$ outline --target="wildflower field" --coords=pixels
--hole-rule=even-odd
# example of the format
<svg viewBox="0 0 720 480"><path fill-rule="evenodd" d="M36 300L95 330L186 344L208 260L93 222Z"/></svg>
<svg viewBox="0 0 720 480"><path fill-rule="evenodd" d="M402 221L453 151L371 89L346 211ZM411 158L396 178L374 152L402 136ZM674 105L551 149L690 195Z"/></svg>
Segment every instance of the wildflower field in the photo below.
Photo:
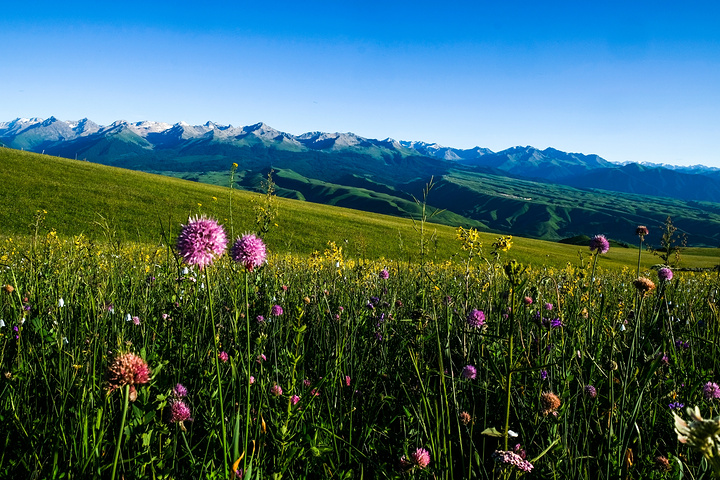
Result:
<svg viewBox="0 0 720 480"><path fill-rule="evenodd" d="M417 255L410 260L352 257L332 240L324 250L308 255L275 252L259 235L232 236L211 217L193 216L156 245L89 241L85 236L63 237L36 224L35 234L20 241L5 236L0 244L0 444L0 478L483 478L710 478L713 468L702 455L679 443L672 414L693 405L712 418L720 401L717 347L720 335L717 273L648 268L650 253L635 249L637 263L608 267L612 248L603 236L594 236L581 257L560 267L516 261L510 236L483 243L477 230L457 229L452 258L431 257L423 222L419 223Z"/></svg>

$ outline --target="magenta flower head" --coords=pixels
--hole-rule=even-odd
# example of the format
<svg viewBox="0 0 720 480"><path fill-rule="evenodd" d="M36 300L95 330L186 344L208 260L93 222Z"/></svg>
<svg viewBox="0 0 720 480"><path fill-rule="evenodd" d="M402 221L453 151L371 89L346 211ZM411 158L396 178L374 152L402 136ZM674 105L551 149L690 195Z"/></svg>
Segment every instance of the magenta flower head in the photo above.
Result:
<svg viewBox="0 0 720 480"><path fill-rule="evenodd" d="M703 388L703 394L706 400L713 400L720 399L720 386L713 382L707 382Z"/></svg>
<svg viewBox="0 0 720 480"><path fill-rule="evenodd" d="M421 448L417 448L416 451L411 454L412 463L421 469L425 468L429 465L430 461L430 456L429 452L425 449Z"/></svg>
<svg viewBox="0 0 720 480"><path fill-rule="evenodd" d="M189 218L188 223L183 226L177 241L177 248L184 261L189 265L198 265L201 270L207 265L211 265L216 258L222 256L227 246L227 240L225 232L221 225L220 226L216 220L207 218L203 215Z"/></svg>
<svg viewBox="0 0 720 480"><path fill-rule="evenodd" d="M187 396L188 393L186 387L179 383L173 388L173 395L178 398L182 398L186 396Z"/></svg>
<svg viewBox="0 0 720 480"><path fill-rule="evenodd" d="M467 323L470 327L475 328L482 328L485 324L485 317L484 312L476 309L472 309L467 318Z"/></svg>
<svg viewBox="0 0 720 480"><path fill-rule="evenodd" d="M283 308L279 305L274 305L271 310L271 315L274 316L279 316L283 314Z"/></svg>
<svg viewBox="0 0 720 480"><path fill-rule="evenodd" d="M658 276L659 280L663 282L672 280L673 276L674 276L673 271L669 268L665 267L658 269Z"/></svg>
<svg viewBox="0 0 720 480"><path fill-rule="evenodd" d="M389 277L389 271L386 269L384 269L379 272L379 278L382 279L388 279Z"/></svg>
<svg viewBox="0 0 720 480"><path fill-rule="evenodd" d="M170 415L170 423L177 423L185 421L192 421L190 408L186 405L184 401L178 399L171 402Z"/></svg>
<svg viewBox="0 0 720 480"><path fill-rule="evenodd" d="M475 379L477 374L477 370L475 366L471 365L466 365L463 369L461 374L463 378L470 380L474 380Z"/></svg>
<svg viewBox="0 0 720 480"><path fill-rule="evenodd" d="M226 363L229 359L229 355L224 351L223 351L218 354L219 359L224 363Z"/></svg>
<svg viewBox="0 0 720 480"><path fill-rule="evenodd" d="M291 397L291 401L292 405L296 405L300 400L300 397L298 395L294 395Z"/></svg>
<svg viewBox="0 0 720 480"><path fill-rule="evenodd" d="M584 391L585 393L589 398L593 399L597 397L597 389L592 385L589 384L584 387Z"/></svg>
<svg viewBox="0 0 720 480"><path fill-rule="evenodd" d="M245 266L246 269L251 272L265 263L267 254L265 245L262 239L253 234L246 234L237 239L233 245L231 251L231 256L234 261Z"/></svg>
<svg viewBox="0 0 720 480"><path fill-rule="evenodd" d="M610 247L609 242L604 235L597 235L591 238L589 246L591 251L596 251L600 254L604 254L608 252Z"/></svg>

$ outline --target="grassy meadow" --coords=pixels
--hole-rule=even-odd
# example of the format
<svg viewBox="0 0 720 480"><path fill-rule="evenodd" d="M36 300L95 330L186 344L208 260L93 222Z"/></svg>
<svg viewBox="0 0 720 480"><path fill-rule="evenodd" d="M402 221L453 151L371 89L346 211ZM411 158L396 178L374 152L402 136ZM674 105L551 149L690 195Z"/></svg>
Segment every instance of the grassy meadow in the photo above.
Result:
<svg viewBox="0 0 720 480"><path fill-rule="evenodd" d="M678 442L672 415L697 404L706 417L716 416L720 400L718 347L718 272L675 269L671 279L661 280L655 267L660 259L645 250L614 245L602 256L587 248L465 230L240 192L227 189L100 166L0 149L2 196L0 258L0 478L310 479L315 478L507 478L612 479L711 478L713 469L701 455ZM250 271L224 253L203 269L184 263L175 245L181 225L198 213L219 219L231 241L243 232L262 231L268 252L267 263ZM713 249L686 249L679 266L713 268L719 262ZM660 233L651 231L646 240L659 242Z"/></svg>

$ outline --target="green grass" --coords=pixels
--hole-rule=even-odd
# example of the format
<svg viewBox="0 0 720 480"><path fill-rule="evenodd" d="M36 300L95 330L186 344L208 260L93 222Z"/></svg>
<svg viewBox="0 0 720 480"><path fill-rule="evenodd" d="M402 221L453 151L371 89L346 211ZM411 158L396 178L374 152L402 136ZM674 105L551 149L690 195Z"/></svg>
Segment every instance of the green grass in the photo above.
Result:
<svg viewBox="0 0 720 480"><path fill-rule="evenodd" d="M230 221L230 189L167 177L9 149L0 149L0 223L2 236L30 235L35 212L47 210L45 222L62 236L83 234L91 239L156 244L163 242L162 231L171 240L189 216L201 213L216 217L237 235L254 228L255 214L252 207L263 202L262 194L232 190L232 225ZM414 260L418 251L418 234L412 220L307 202L278 198L279 214L265 239L273 251L306 254L326 249L328 241L333 241L352 257ZM512 254L519 262L547 266L563 266L568 262L577 263L580 254L587 256L588 248L515 236ZM456 231L450 226L432 224L428 233L436 237L430 246L430 258L440 263L457 255ZM686 267L713 267L720 262L720 249L688 249L681 264ZM602 262L607 266L634 266L638 257L635 249L613 248ZM481 239L488 253L498 234L481 232ZM649 266L660 261L645 254L642 265ZM582 232L591 236L598 232ZM432 204L432 190L428 198Z"/></svg>

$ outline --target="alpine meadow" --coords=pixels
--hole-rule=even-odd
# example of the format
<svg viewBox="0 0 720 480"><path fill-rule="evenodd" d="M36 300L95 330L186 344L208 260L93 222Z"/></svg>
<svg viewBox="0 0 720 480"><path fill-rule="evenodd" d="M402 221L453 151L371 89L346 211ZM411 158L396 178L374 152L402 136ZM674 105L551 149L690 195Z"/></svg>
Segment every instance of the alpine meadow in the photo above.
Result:
<svg viewBox="0 0 720 480"><path fill-rule="evenodd" d="M213 169L186 164L184 172L161 176L140 165L105 165L0 147L0 474L0 478L315 479L435 478L440 479L706 479L720 474L720 358L716 355L720 337L720 251L716 247L718 206L710 199L674 200L632 192L608 193L578 184L573 186L519 178L460 165L437 176L380 184L374 179L336 174L336 182L308 175L321 154L308 152L303 175L285 165L274 170L213 159ZM388 158L409 164L430 161L406 152ZM522 226L518 218L544 213L544 223ZM571 215L585 216L588 221L568 226ZM463 197L478 208L455 208ZM531 239L502 229L514 225ZM342 208L359 202L365 211ZM126 164L143 158L126 156Z"/></svg>

